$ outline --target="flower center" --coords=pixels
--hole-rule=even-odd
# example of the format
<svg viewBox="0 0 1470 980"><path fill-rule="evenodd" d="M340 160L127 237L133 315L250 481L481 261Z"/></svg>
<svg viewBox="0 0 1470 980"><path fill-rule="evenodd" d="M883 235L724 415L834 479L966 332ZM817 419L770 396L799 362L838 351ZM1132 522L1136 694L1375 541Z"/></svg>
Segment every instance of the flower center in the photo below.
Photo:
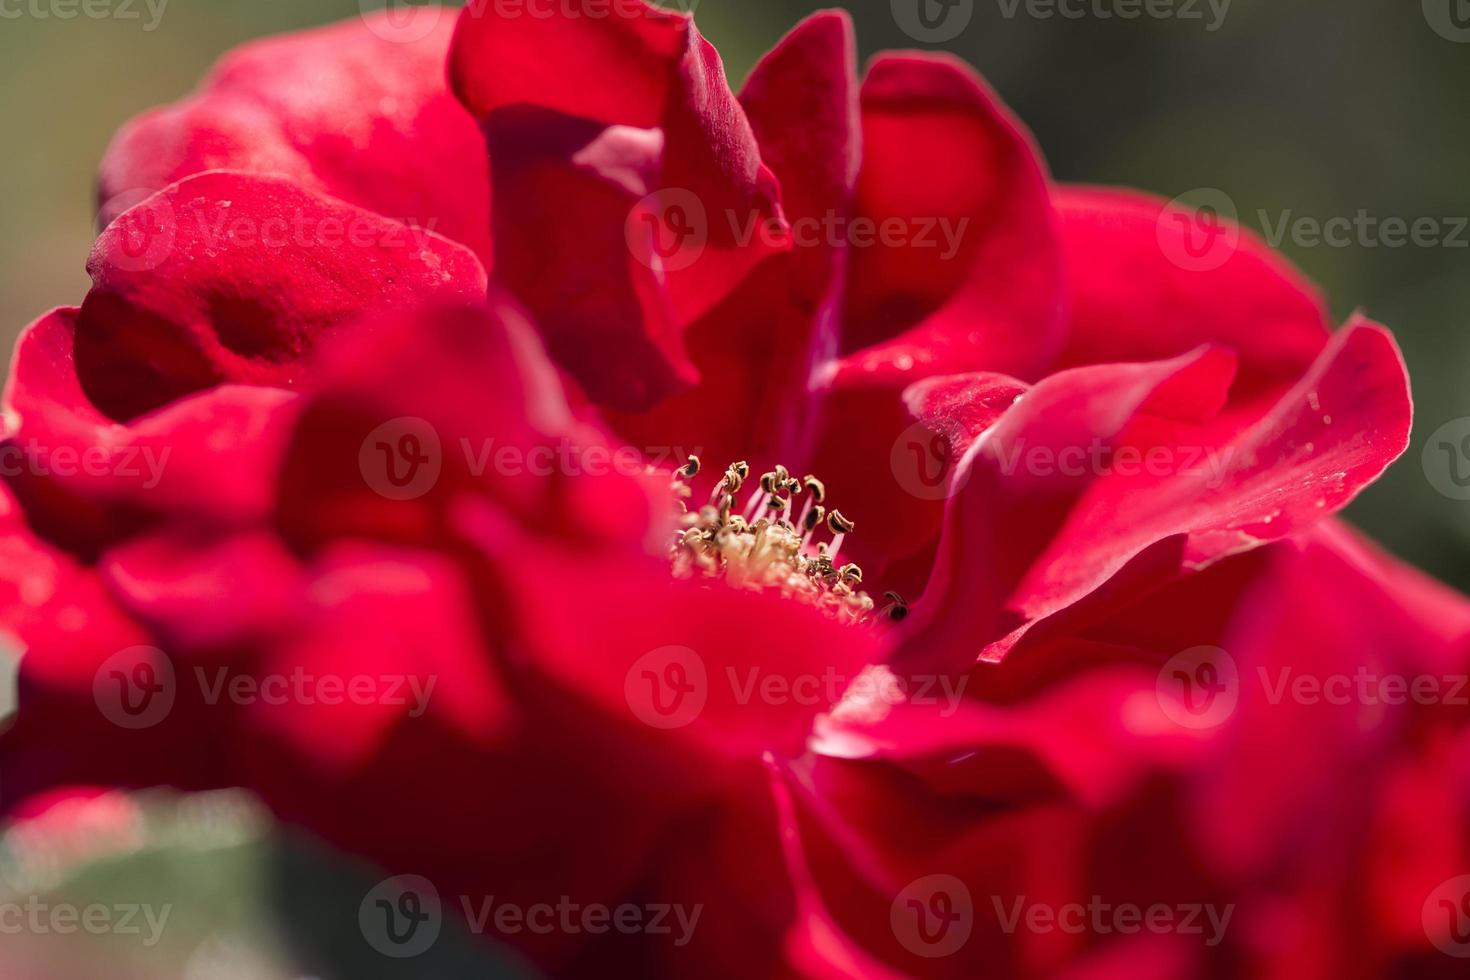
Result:
<svg viewBox="0 0 1470 980"><path fill-rule="evenodd" d="M796 480L783 465L761 475L737 513L737 497L751 475L746 461L733 462L714 485L707 502L691 512L688 502L693 495L691 482L701 470L698 457L690 456L687 463L675 472L671 487L680 511L680 525L670 552L673 574L679 578L722 578L730 586L758 591L773 590L785 597L809 604L838 621L853 624L902 619L908 607L896 593L886 593L887 604L881 607L861 588L862 570L856 563L838 564L844 538L854 530L854 523L836 509L826 510L824 484L812 474Z"/></svg>

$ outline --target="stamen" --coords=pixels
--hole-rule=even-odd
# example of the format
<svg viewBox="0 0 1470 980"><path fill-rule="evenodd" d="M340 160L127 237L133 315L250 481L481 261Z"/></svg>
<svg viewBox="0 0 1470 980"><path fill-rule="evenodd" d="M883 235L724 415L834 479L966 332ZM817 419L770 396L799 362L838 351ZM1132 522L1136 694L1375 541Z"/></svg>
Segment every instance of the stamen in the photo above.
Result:
<svg viewBox="0 0 1470 980"><path fill-rule="evenodd" d="M851 563L836 567L835 560L845 535L854 531L854 523L837 510L827 511L822 504L826 497L825 485L811 475L797 481L783 465L763 474L741 514L733 514L734 498L750 474L744 461L730 465L712 490L709 502L695 513L682 512L681 525L670 552L674 575L683 578L723 578L730 586L758 591L773 590L784 596L809 603L839 621L856 624L874 620L875 603L860 587L863 577L861 567ZM692 456L675 474L676 499L681 503L690 493L683 481L698 475L699 460ZM791 522L792 494L810 493L798 521ZM834 538L811 549L812 536L824 523Z"/></svg>

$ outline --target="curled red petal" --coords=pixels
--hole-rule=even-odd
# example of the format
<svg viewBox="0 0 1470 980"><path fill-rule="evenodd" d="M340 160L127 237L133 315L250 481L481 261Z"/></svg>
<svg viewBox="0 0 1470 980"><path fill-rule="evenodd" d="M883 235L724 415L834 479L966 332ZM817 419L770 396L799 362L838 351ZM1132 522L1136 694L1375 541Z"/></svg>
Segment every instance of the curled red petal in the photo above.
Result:
<svg viewBox="0 0 1470 980"><path fill-rule="evenodd" d="M376 11L337 24L247 44L222 59L196 93L178 103L147 112L124 126L107 151L99 173L104 225L148 191L157 191L190 174L222 169L288 176L299 186L333 196L385 216L436 231L471 248L488 267L490 260L488 169L476 123L449 91L443 68L458 11L429 4L406 10Z"/></svg>
<svg viewBox="0 0 1470 980"><path fill-rule="evenodd" d="M302 188L283 178L213 171L183 179L119 216L99 237L87 266L94 283L76 319L75 358L81 386L101 412L116 419L129 418L191 392L228 381L290 388L305 379L308 354L350 319L429 301L472 301L484 296L485 272L471 251L432 232L414 228Z"/></svg>

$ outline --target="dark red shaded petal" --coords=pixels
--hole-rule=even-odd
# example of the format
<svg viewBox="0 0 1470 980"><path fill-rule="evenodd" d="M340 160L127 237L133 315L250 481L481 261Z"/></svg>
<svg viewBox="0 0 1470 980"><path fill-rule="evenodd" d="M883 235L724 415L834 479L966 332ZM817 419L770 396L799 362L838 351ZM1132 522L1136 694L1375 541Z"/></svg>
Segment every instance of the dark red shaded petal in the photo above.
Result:
<svg viewBox="0 0 1470 980"><path fill-rule="evenodd" d="M109 550L98 567L119 603L171 650L242 649L271 637L298 619L307 584L298 562L273 535L259 529L207 540L198 528L186 527L141 536Z"/></svg>
<svg viewBox="0 0 1470 980"><path fill-rule="evenodd" d="M455 91L485 127L498 203L493 231L502 263L496 274L532 311L551 352L595 401L620 411L639 411L695 381L680 338L684 326L716 305L760 260L786 249L775 178L763 163L751 126L727 83L718 54L698 33L689 16L626 0L611 11L578 1L546 16L521 16L489 3L474 3L463 12L450 56L449 74Z"/></svg>
<svg viewBox="0 0 1470 980"><path fill-rule="evenodd" d="M802 839L824 897L841 928L896 964L910 952L889 942L883 916L904 884L924 874L951 873L971 887L976 933L956 957L1011 965L1006 975L1113 975L1106 970L1130 960L1111 935L1090 933L1058 945L1025 929L995 936L993 898L1055 906L1099 896L1105 901L1212 903L1233 913L1221 945L1208 953L1273 976L1383 975L1391 962L1418 962L1428 951L1419 910L1434 887L1462 872L1468 848L1462 830L1470 796L1452 787L1468 756L1463 707L1385 703L1354 696L1341 703L1302 701L1286 686L1299 677L1435 678L1452 683L1463 674L1463 641L1470 603L1352 540L1330 522L1299 537L1228 559L1134 607L1118 609L1108 632L1143 637L1147 647L1124 648L1075 638L1018 649L1001 664L977 663L958 712L916 702L878 711L850 702L836 712L817 743L817 762L790 766L792 784L800 789ZM1237 669L1239 704L1213 724L1186 726L1164 708L1159 669L1169 657L1199 643L1221 644ZM1017 834L1004 849L972 847L1008 827ZM1200 952L1197 934L1175 950L1188 963ZM1138 963L1167 966L1156 949Z"/></svg>
<svg viewBox="0 0 1470 980"><path fill-rule="evenodd" d="M647 480L638 454L608 443L599 430L573 419L555 374L526 318L499 292L488 307L428 309L379 317L332 351L317 367L317 391L307 402L292 437L278 488L279 521L285 535L300 547L311 547L339 536L361 536L419 543L444 539L447 509L464 493L486 497L534 532L588 543L641 542L668 505L664 481Z"/></svg>
<svg viewBox="0 0 1470 980"><path fill-rule="evenodd" d="M228 767L217 758L218 745L196 726L200 718L181 703L156 724L138 728L123 727L115 683L150 658L150 636L111 599L97 573L34 538L9 492L0 492L0 569L0 631L20 647L18 710L0 740L0 769L5 782L0 807L11 812L36 795L78 785L140 786L167 783L193 788L210 788L229 783Z"/></svg>
<svg viewBox="0 0 1470 980"><path fill-rule="evenodd" d="M874 477L858 498L862 510L843 511L862 521L861 533L854 536L850 553L874 573L872 580L907 597L919 595L928 579L942 522L945 502L955 491L954 479L961 460L974 442L1025 393L1027 385L1001 374L974 373L931 377L911 384L902 394L905 425L887 451L887 478ZM878 519L870 524L869 517L876 514Z"/></svg>
<svg viewBox="0 0 1470 980"><path fill-rule="evenodd" d="M377 11L338 24L248 44L224 58L192 97L133 119L115 138L101 164L100 189L104 224L138 201L143 191L156 191L188 175L218 169L282 175L302 188L327 194L385 216L429 228L471 248L488 267L490 259L488 170L477 125L448 89L443 68L458 11L448 8L417 5L406 18L403 11Z"/></svg>
<svg viewBox="0 0 1470 980"><path fill-rule="evenodd" d="M1329 337L1327 314L1315 289L1287 261L1252 234L1233 225L1221 225L1235 242L1230 253L1218 263L1192 264L1184 245L1194 232L1190 213L1149 196L1116 189L1065 187L1053 192L1067 273L1067 337L1058 368L1094 363L1159 359L1177 356L1204 342L1228 345L1239 354L1239 370L1232 402L1277 395L1296 381L1317 356Z"/></svg>
<svg viewBox="0 0 1470 980"><path fill-rule="evenodd" d="M1368 801L1388 799L1378 780L1388 777L1388 757L1419 744L1429 751L1454 729L1463 730L1470 713L1454 706L1451 688L1464 673L1463 630L1470 603L1443 595L1441 587L1381 556L1367 563L1361 546L1333 527L1304 534L1295 546L1277 551L1269 574L1246 595L1221 646L1234 658L1240 675L1240 702L1223 733L1224 751L1214 764L1196 773L1198 834L1211 841L1212 855L1222 872L1245 878L1268 875L1281 862L1328 867L1331 859L1313 860L1313 852L1359 850L1355 838L1372 809ZM1377 686L1388 679L1435 678L1439 703L1417 706L1409 689L1395 705L1390 688ZM1293 687L1303 676L1323 684L1317 697L1298 698ZM1449 619L1438 621L1421 615L1425 600L1443 609ZM1445 865L1425 893L1455 870ZM1445 626L1458 622L1457 636L1447 637Z"/></svg>
<svg viewBox="0 0 1470 980"><path fill-rule="evenodd" d="M305 358L348 319L430 301L473 301L484 296L484 270L471 252L447 239L300 188L281 178L218 172L186 178L118 217L100 236L87 266L95 284L82 306L76 324L76 365L82 388L106 416L127 419L193 391L229 381L290 388L306 378Z"/></svg>
<svg viewBox="0 0 1470 980"><path fill-rule="evenodd" d="M656 168L657 132L596 129L583 121L519 107L495 115L486 125L498 204L492 221L500 259L495 276L531 310L549 352L596 403L634 411L693 382L695 375L684 349L679 318L654 255L640 253L644 235L661 236L659 211L640 202L655 189L648 170Z"/></svg>
<svg viewBox="0 0 1470 980"><path fill-rule="evenodd" d="M613 423L629 441L642 448L679 447L719 466L744 458L760 472L781 461L795 466L807 454L815 408L809 379L816 364L834 354L845 245L815 231L826 215L848 214L860 154L854 43L851 22L844 12L830 11L807 18L757 64L740 95L765 160L781 181L784 213L802 233L791 251L768 259L722 303L690 326L683 336L699 383L640 413L615 413Z"/></svg>
<svg viewBox="0 0 1470 980"><path fill-rule="evenodd" d="M1067 371L1038 385L971 454L967 486L951 501L945 543L910 649L947 650L955 667L965 658L951 644L963 642L979 655L999 656L1035 622L1074 604L1147 549L1182 534L1177 560L1184 568L1200 568L1220 558L1308 529L1346 504L1407 446L1410 406L1402 359L1386 330L1359 320L1339 333L1308 374L1258 423L1225 439L1205 421L1220 407L1229 378L1219 357L1192 357L1148 366L1104 366ZM1082 455L1067 467L1057 464L1063 451ZM1124 448L1136 454L1124 469L1117 452Z"/></svg>
<svg viewBox="0 0 1470 980"><path fill-rule="evenodd" d="M26 328L18 342L3 403L10 442L0 450L4 475L25 503L30 523L48 538L87 554L151 516L194 517L240 525L265 519L272 507L276 470L297 395L278 389L226 385L187 397L124 425L95 409L80 385L73 351L78 310L60 308ZM220 467L220 454L229 454L233 465Z"/></svg>
<svg viewBox="0 0 1470 980"><path fill-rule="evenodd" d="M613 12L591 0L575 0L546 16L515 16L490 2L476 2L463 10L449 55L449 77L455 92L474 116L483 120L499 109L523 104L606 126L662 130L665 184L693 192L712 212L733 206L743 213L758 213L775 205L774 177L763 166L751 129L727 84L719 54L698 32L690 15L655 7L641 0L619 0Z"/></svg>
<svg viewBox="0 0 1470 980"><path fill-rule="evenodd" d="M883 646L874 632L835 623L802 603L775 595L672 579L665 560L627 556L600 559L548 543L534 548L490 510L476 505L459 511L459 525L505 573L523 633L534 647L537 669L616 723L645 735L660 751L684 754L692 749L716 762L751 760L765 751L799 752L815 715L831 706L863 667L881 658ZM577 604L577 615L566 615L568 596Z"/></svg>
<svg viewBox="0 0 1470 980"><path fill-rule="evenodd" d="M819 451L811 464L860 527L855 553L875 570L927 547L903 515L915 498L893 463L913 422L899 398L905 386L929 376L997 371L1027 380L1040 374L1062 343L1061 269L1046 174L1028 136L973 71L946 57L905 55L882 57L873 64L863 87L863 163L858 185L855 219L877 223L894 222L906 233L900 244L877 241L850 250L840 358L823 366L814 382L825 396Z"/></svg>
<svg viewBox="0 0 1470 980"><path fill-rule="evenodd" d="M988 370L1030 379L1047 363L1062 341L1060 261L1046 174L1030 137L971 68L948 56L888 55L873 61L862 88L863 162L857 191L857 216L878 223L898 221L908 234L904 245L878 243L853 250L842 343L846 356L836 369L835 387L912 381L925 375Z"/></svg>
<svg viewBox="0 0 1470 980"><path fill-rule="evenodd" d="M511 709L484 646L478 613L463 579L451 560L440 555L347 542L328 550L310 570L306 594L309 599L291 633L272 646L263 669L287 676L299 671L312 678L341 679L344 689L335 697L295 698L279 704L262 701L253 706L249 724L307 757L313 771L340 776L369 763L389 739L413 738L402 729L434 724L459 733L468 743L489 744L509 726Z"/></svg>

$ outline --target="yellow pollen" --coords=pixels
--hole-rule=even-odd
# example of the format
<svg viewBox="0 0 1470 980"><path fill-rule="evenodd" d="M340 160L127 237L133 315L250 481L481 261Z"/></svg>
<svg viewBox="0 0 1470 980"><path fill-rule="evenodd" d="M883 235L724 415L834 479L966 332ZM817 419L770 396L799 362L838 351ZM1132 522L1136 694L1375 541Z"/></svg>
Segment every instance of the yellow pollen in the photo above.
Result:
<svg viewBox="0 0 1470 980"><path fill-rule="evenodd" d="M744 506L737 508L736 496L751 474L744 460L731 464L717 481L707 503L691 511L686 503L694 493L687 482L699 473L700 461L694 456L675 472L671 486L681 522L670 552L673 575L686 579L723 579L729 586L756 591L774 591L786 598L804 602L842 623L865 624L879 617L898 621L908 612L905 602L895 593L887 593L888 604L879 609L873 599L861 589L862 569L856 564L835 565L844 538L856 525L836 508L828 512L821 504L826 495L824 484L812 475L796 480L783 465L761 475ZM812 541L819 527L831 533L830 541ZM793 499L805 494L805 502Z"/></svg>

